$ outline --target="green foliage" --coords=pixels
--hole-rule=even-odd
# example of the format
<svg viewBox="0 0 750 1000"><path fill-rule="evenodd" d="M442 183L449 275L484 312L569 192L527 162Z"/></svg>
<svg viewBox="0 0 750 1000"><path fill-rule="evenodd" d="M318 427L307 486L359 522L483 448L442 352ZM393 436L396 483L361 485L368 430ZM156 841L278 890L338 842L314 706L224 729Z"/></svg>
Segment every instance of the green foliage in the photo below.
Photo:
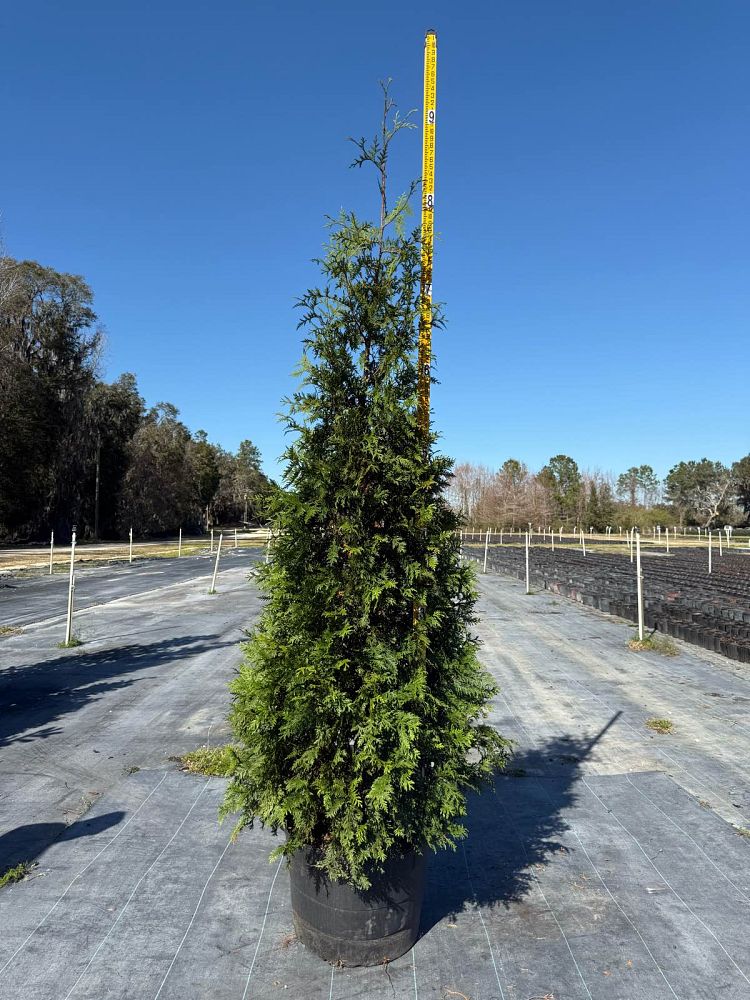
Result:
<svg viewBox="0 0 750 1000"><path fill-rule="evenodd" d="M178 410L170 404L161 403L150 410L130 442L128 469L123 483L120 500L120 523L123 534L132 526L136 536L173 532L181 525L193 527L200 522L199 494L194 481L194 471L189 451L191 443L190 431L178 418Z"/></svg>
<svg viewBox="0 0 750 1000"><path fill-rule="evenodd" d="M634 508L639 503L645 507L649 507L657 500L659 492L659 481L651 466L645 464L637 467L633 466L619 476L617 482L617 493Z"/></svg>
<svg viewBox="0 0 750 1000"><path fill-rule="evenodd" d="M649 651L656 652L662 655L672 657L678 655L678 648L672 639L668 636L654 633L644 637L643 641L636 637L630 640L628 645L631 650L636 652L645 651Z"/></svg>
<svg viewBox="0 0 750 1000"><path fill-rule="evenodd" d="M200 747L181 756L179 761L184 769L190 772L210 776L217 776L228 777L233 773L236 761L236 754L233 746L228 744L212 747Z"/></svg>
<svg viewBox="0 0 750 1000"><path fill-rule="evenodd" d="M22 862L0 874L0 889L8 885L19 882L28 876L35 866L33 863Z"/></svg>
<svg viewBox="0 0 750 1000"><path fill-rule="evenodd" d="M48 539L51 528L59 542L66 541L75 522L80 540L96 532L103 538L126 533L132 524L138 534L156 534L200 527L202 513L232 521L257 515L258 498L269 488L261 469L259 450L246 439L235 457L209 442L202 431L193 440L171 404L161 404L147 413L133 373L125 373L109 385L98 378L97 366L102 344L90 288L81 277L57 272L36 262L0 258L0 539Z"/></svg>
<svg viewBox="0 0 750 1000"><path fill-rule="evenodd" d="M596 532L603 532L607 526L613 526L617 516L617 512L610 488L608 483L602 482L598 485L593 480L590 485L583 522L586 529L593 527Z"/></svg>
<svg viewBox="0 0 750 1000"><path fill-rule="evenodd" d="M735 482L733 471L717 461L712 461L704 458L699 461L680 462L671 469L665 481L667 499L676 506L683 516L687 515L696 518L702 526L709 527L727 517L735 494Z"/></svg>
<svg viewBox="0 0 750 1000"><path fill-rule="evenodd" d="M0 482L0 536L19 537L36 530L43 524L55 527L59 534L67 530L79 507L81 483L85 477L87 454L85 435L82 441L87 396L94 382L101 337L96 328L90 289L80 276L59 273L34 262L0 259Z"/></svg>
<svg viewBox="0 0 750 1000"><path fill-rule="evenodd" d="M554 513L555 518L571 519L575 520L577 512L582 489L582 482L579 470L576 462L568 456L560 454L551 458L548 464L538 474L539 481L550 490L555 508Z"/></svg>
<svg viewBox="0 0 750 1000"><path fill-rule="evenodd" d="M499 474L510 489L518 489L523 485L528 476L528 470L526 466L518 460L513 458L509 458L504 462L499 471Z"/></svg>
<svg viewBox="0 0 750 1000"><path fill-rule="evenodd" d="M652 730L661 734L669 734L673 729L673 724L671 720L660 718L651 718L646 721L645 725Z"/></svg>
<svg viewBox="0 0 750 1000"><path fill-rule="evenodd" d="M245 660L233 685L231 720L238 745L237 761L222 813L239 813L238 829L256 819L287 836L275 853L287 855L310 843L322 848L321 866L330 876L366 887L368 866L403 848L441 847L464 835L465 788L475 787L505 760L507 744L483 719L495 686L476 660L476 640L470 633L475 598L470 569L459 563L456 529L460 523L443 498L451 462L434 451L434 436L425 444L416 425L418 294L420 261L418 233L405 233L406 199L389 209L384 194L389 140L405 124L397 119L371 148L360 142L358 162L376 163L382 205L380 224L368 223L347 212L332 222L327 254L320 262L323 286L309 290L299 302L306 334L300 386L289 403L287 427L298 435L287 451L286 489L273 490L268 505L275 536L272 561L259 575L268 603L245 649Z"/></svg>
<svg viewBox="0 0 750 1000"><path fill-rule="evenodd" d="M75 636L71 636L70 640L68 642L62 641L58 644L58 648L63 649L67 649L76 648L83 645L83 641L79 639Z"/></svg>
<svg viewBox="0 0 750 1000"><path fill-rule="evenodd" d="M732 470L736 486L738 503L746 515L750 515L750 454L749 454L734 464Z"/></svg>

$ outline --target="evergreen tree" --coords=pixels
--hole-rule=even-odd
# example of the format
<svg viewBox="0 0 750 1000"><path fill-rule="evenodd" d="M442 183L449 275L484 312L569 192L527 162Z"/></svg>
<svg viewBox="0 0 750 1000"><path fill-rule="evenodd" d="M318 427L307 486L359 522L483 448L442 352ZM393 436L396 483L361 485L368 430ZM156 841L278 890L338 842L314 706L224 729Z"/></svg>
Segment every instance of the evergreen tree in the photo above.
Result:
<svg viewBox="0 0 750 1000"><path fill-rule="evenodd" d="M590 485L585 515L585 531L592 527L598 532L603 529L599 500L599 496L596 484L593 480Z"/></svg>
<svg viewBox="0 0 750 1000"><path fill-rule="evenodd" d="M408 195L389 208L386 198L388 151L393 136L408 124L396 114L390 125L388 92L381 133L369 144L360 139L356 165L373 164L378 171L380 223L369 223L348 212L331 221L330 240L320 266L324 282L301 297L305 352L299 371L303 382L289 403L287 427L298 435L286 452L285 489L275 488L268 503L275 536L273 559L259 579L268 599L233 685L232 725L240 747L222 813L240 812L236 830L257 820L287 834L275 857L312 844L321 848L321 868L329 875L365 888L370 870L396 850L443 847L464 835L465 788L475 787L506 759L507 742L482 719L495 687L476 659L477 640L470 634L475 596L470 568L460 565L457 538L458 519L443 498L452 463L435 452L435 435L425 441L416 424L420 252L418 232L407 233Z"/></svg>

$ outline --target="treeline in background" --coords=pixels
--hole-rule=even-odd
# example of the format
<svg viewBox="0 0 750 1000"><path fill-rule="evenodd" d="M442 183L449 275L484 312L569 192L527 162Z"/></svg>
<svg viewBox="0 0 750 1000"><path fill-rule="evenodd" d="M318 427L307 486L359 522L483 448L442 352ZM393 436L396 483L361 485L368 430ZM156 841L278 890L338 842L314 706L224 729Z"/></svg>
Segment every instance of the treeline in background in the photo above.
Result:
<svg viewBox="0 0 750 1000"><path fill-rule="evenodd" d="M133 374L125 373L110 384L99 379L102 334L92 307L92 291L81 277L57 272L37 263L0 256L0 541L48 540L51 529L62 542L76 524L79 537L123 538L132 526L135 536L154 536L205 529L214 523L248 522L256 519L261 499L271 485L261 470L259 449L245 439L235 455L209 442L203 430L191 435L173 404L161 403L147 410Z"/></svg>
<svg viewBox="0 0 750 1000"><path fill-rule="evenodd" d="M646 529L656 526L699 526L705 528L729 525L737 527L750 525L750 454L730 466L704 458L698 461L681 461L671 469L664 481L660 481L650 465L633 466L618 476L609 473L581 471L574 459L566 455L556 455L537 473L516 459L507 459L496 472L482 465L463 463L456 466L451 487L451 501L469 526L525 527L529 522L534 526L577 526L602 532L607 526Z"/></svg>

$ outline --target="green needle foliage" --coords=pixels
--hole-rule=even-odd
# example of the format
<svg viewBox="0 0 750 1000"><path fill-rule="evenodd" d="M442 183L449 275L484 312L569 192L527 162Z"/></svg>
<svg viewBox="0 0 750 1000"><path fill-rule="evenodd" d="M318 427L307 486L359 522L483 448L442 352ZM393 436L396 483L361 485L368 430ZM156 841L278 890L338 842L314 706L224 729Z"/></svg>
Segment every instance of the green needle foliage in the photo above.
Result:
<svg viewBox="0 0 750 1000"><path fill-rule="evenodd" d="M268 602L245 650L245 659L232 686L236 762L221 814L240 813L236 831L256 820L287 836L272 858L312 844L321 849L320 867L331 877L365 888L374 869L395 851L453 846L464 835L465 789L476 787L506 761L508 743L483 720L496 687L477 660L472 570L460 564L457 537L458 519L443 498L452 462L435 452L435 435L426 443L416 424L420 251L418 231L407 232L408 195L389 208L385 197L390 140L410 122L389 115L392 107L386 84L383 126L372 144L360 139L355 166L371 162L377 169L381 211L378 225L344 212L331 222L330 239L320 266L323 282L300 299L305 352L300 368L301 386L289 402L287 426L297 436L286 452L286 489L276 489L268 504L275 538L272 561L259 575Z"/></svg>

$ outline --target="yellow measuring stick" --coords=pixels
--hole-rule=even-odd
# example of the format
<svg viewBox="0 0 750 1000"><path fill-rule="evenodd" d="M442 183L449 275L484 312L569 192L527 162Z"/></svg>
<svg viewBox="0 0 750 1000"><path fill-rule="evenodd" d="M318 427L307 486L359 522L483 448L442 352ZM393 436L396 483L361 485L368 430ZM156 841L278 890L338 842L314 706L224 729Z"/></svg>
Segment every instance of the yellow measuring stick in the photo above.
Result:
<svg viewBox="0 0 750 1000"><path fill-rule="evenodd" d="M434 229L436 94L436 78L437 44L435 31L429 30L425 38L424 74L423 141L421 241L420 320L418 362L418 392L417 421L418 427L426 436L429 432L431 368L432 280Z"/></svg>

